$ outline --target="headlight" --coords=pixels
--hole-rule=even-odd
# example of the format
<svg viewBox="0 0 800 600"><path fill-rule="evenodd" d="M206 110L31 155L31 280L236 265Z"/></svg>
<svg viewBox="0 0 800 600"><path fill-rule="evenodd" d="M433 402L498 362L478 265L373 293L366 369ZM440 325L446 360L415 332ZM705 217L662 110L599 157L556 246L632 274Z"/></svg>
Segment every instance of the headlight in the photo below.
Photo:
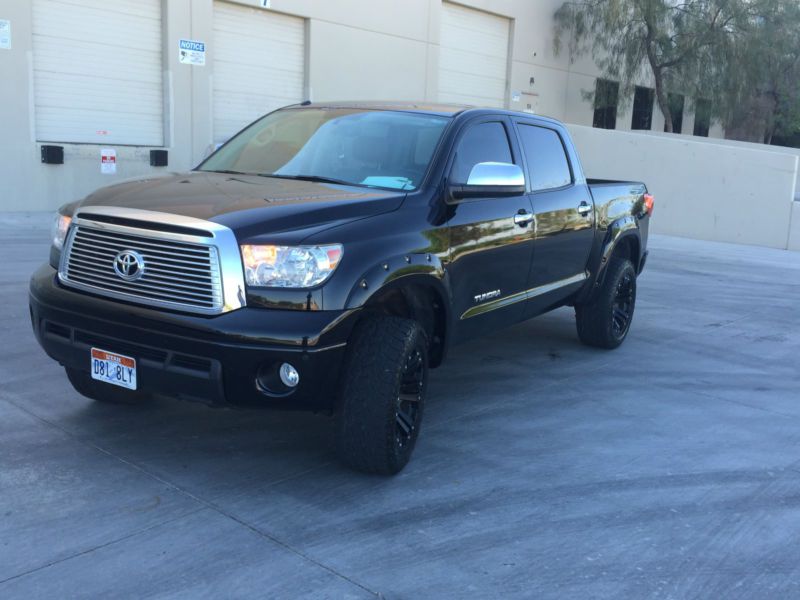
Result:
<svg viewBox="0 0 800 600"><path fill-rule="evenodd" d="M251 286L294 288L308 288L321 284L333 273L340 261L343 253L342 244L318 246L284 246L262 245L242 245L241 249L244 262L246 283Z"/></svg>
<svg viewBox="0 0 800 600"><path fill-rule="evenodd" d="M72 218L68 216L57 213L53 223L51 231L52 237L52 242L55 247L60 250L62 249Z"/></svg>

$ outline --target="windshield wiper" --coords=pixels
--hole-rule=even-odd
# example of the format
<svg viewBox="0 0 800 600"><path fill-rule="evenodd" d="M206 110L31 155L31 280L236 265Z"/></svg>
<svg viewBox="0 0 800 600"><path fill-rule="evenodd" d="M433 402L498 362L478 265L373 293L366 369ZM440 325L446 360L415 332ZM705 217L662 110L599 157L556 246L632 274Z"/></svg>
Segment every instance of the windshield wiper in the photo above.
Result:
<svg viewBox="0 0 800 600"><path fill-rule="evenodd" d="M201 169L202 171L209 172L219 173L223 174L242 175L253 175L252 173L248 173L232 170L209 170Z"/></svg>
<svg viewBox="0 0 800 600"><path fill-rule="evenodd" d="M297 175L275 174L259 174L259 176L308 181L322 183L328 183L342 185L364 187L370 187L365 185L353 182L350 182L333 178L311 175L305 175L301 174Z"/></svg>

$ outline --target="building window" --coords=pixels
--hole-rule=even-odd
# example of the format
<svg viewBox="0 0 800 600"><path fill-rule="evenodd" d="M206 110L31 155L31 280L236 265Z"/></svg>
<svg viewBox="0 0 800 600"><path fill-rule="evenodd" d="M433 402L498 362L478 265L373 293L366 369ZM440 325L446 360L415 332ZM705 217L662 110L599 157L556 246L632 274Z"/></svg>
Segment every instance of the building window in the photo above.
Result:
<svg viewBox="0 0 800 600"><path fill-rule="evenodd" d="M593 125L596 128L611 129L616 129L616 123L619 87L620 83L602 79L597 79L594 100L594 112Z"/></svg>
<svg viewBox="0 0 800 600"><path fill-rule="evenodd" d="M708 137L710 127L711 113L711 103L709 100L701 99L696 100L695 113L695 117L693 135L697 136Z"/></svg>
<svg viewBox="0 0 800 600"><path fill-rule="evenodd" d="M772 139L770 143L772 145L789 147L794 148L800 148L800 131L787 135L773 135Z"/></svg>
<svg viewBox="0 0 800 600"><path fill-rule="evenodd" d="M636 86L634 95L633 112L631 126L631 130L651 130L652 118L654 99L655 94L653 89L644 87Z"/></svg>
<svg viewBox="0 0 800 600"><path fill-rule="evenodd" d="M683 116L685 100L684 96L679 94L669 94L668 95L668 102L672 116L672 133L681 133L682 131ZM667 132L666 122L664 131Z"/></svg>

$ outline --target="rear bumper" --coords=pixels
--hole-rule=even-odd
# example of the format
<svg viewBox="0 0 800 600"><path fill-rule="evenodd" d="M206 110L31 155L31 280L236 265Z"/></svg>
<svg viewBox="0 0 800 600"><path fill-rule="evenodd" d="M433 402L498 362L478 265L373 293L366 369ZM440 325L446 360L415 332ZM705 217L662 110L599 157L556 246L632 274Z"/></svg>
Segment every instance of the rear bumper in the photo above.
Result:
<svg viewBox="0 0 800 600"><path fill-rule="evenodd" d="M308 311L244 308L213 317L203 317L169 312L113 301L62 287L53 268L46 264L32 276L30 284L30 306L33 329L39 342L49 356L64 366L88 372L90 348L94 347L130 356L137 360L139 390L217 405L323 410L332 409L339 370L347 340L357 317L357 311ZM260 368L280 362L290 362L300 372L300 384L288 395L271 394L256 385L256 375Z"/></svg>

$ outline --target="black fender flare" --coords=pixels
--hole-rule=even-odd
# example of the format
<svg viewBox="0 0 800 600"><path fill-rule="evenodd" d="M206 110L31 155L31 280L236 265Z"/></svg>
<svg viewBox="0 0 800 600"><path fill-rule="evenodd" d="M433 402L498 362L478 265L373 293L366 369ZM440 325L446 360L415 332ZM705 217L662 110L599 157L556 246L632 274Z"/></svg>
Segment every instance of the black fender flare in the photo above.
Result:
<svg viewBox="0 0 800 600"><path fill-rule="evenodd" d="M613 222L609 227L598 254L593 257L594 267L591 271L590 284L586 286L577 299L575 303L586 303L591 301L597 291L602 285L612 256L621 243L629 239L634 240L637 248L641 249L641 236L637 219L632 215L626 215ZM639 269L639 257L633 257L635 270Z"/></svg>
<svg viewBox="0 0 800 600"><path fill-rule="evenodd" d="M609 233L608 238L603 247L601 255L601 270L604 274L611 257L622 240L634 238L636 243L636 247L640 249L641 240L639 226L636 217L628 215L614 222L609 229ZM634 263L634 267L638 269L638 262L639 256L632 257Z"/></svg>
<svg viewBox="0 0 800 600"><path fill-rule="evenodd" d="M402 290L416 284L431 289L437 295L444 314L442 349L442 361L452 338L453 319L452 312L452 295L449 278L439 256L433 253L408 253L395 256L381 261L371 267L358 278L348 295L344 308L348 310L360 309L369 304L370 300L393 289Z"/></svg>

